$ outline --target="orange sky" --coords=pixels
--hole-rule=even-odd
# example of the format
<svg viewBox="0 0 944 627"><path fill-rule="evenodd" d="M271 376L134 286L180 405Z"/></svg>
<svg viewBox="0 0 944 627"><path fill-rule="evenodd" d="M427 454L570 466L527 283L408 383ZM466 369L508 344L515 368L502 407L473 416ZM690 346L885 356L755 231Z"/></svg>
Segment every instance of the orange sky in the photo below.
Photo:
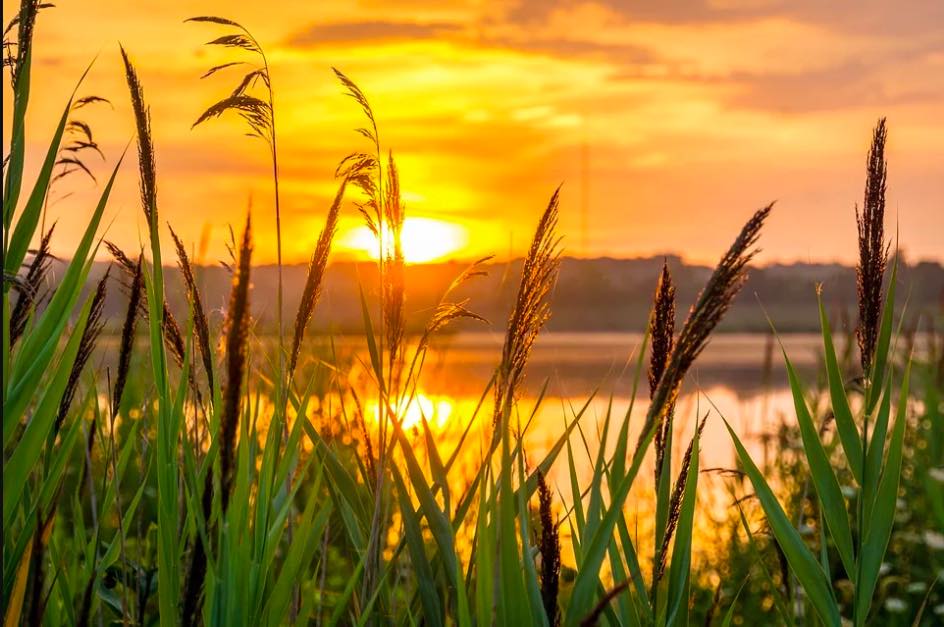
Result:
<svg viewBox="0 0 944 627"><path fill-rule="evenodd" d="M189 129L201 111L233 87L235 75L198 80L205 69L239 55L201 46L222 31L211 26L181 23L192 15L220 14L246 24L264 46L273 67L283 181L283 227L287 261L304 261L310 252L335 189L334 166L349 151L367 148L354 130L363 120L330 72L331 65L342 69L367 92L379 119L381 140L399 160L408 215L457 224L457 258L523 252L538 216L557 183L564 181L561 227L568 255L636 256L673 251L693 261L714 261L752 210L774 198L779 202L764 236L762 261L853 260L855 252L854 203L861 200L869 132L879 114L889 116L889 230L899 227L903 247L910 258L944 258L944 2L727 0L559 2L533 0L212 2L66 0L39 15L27 143L34 158L44 150L58 113L86 63L99 55L80 93L107 96L115 104L86 113L108 162L93 162L101 180L131 136L133 126L117 48L120 40L134 57L151 107L158 162L160 214L190 243L209 230L209 261L224 257L227 223L241 223L249 195L253 198L257 261L274 260L274 223L265 146L246 137L235 118ZM128 161L110 206L108 238L134 249L143 225L137 197L133 158ZM50 215L59 220L58 251L66 253L91 209L97 190L90 181L75 178L72 196L53 205ZM338 240L344 248L357 241L358 213L347 205ZM4 0L4 22L18 4Z"/></svg>

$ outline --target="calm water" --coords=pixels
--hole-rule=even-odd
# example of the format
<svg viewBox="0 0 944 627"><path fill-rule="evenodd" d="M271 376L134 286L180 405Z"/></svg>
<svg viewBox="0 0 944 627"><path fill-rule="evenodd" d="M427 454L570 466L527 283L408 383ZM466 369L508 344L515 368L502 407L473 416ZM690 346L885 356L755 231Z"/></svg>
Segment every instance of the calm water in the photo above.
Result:
<svg viewBox="0 0 944 627"><path fill-rule="evenodd" d="M546 383L546 396L537 410L526 439L532 463L540 459L583 405L590 402L580 422L585 438L572 440L579 447L576 457L584 462L581 474L589 477L589 459L585 447L593 455L599 445L598 428L610 404L618 423L630 407L635 367L642 335L627 333L546 333L539 338L530 361L518 408L524 422L534 410L536 398ZM715 336L691 369L678 404L675 448L680 458L692 431L695 417L710 412L702 449L702 468L733 466L733 447L720 415L730 422L760 462L764 453L761 439L783 415L792 420L793 408L781 355L766 334L731 334ZM440 431L441 454L449 455L449 447L474 414L480 398L500 358L503 335L496 333L462 333L438 339L427 356L415 401L406 409L405 424L418 424L421 414ZM816 368L821 337L816 334L795 334L782 337L787 352L799 371L811 380ZM648 385L643 371L631 417L631 439L635 435L648 407ZM334 338L338 353L355 353L362 364L368 361L362 337ZM566 464L559 464L552 475L566 495L570 490ZM491 396L487 397L477 419L484 430L491 418Z"/></svg>

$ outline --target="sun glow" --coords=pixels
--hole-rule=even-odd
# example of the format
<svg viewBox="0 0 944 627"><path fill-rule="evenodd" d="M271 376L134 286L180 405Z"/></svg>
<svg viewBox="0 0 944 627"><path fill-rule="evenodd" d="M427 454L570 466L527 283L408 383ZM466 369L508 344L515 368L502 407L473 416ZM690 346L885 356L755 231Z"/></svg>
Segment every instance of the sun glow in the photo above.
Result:
<svg viewBox="0 0 944 627"><path fill-rule="evenodd" d="M419 391L398 411L401 427L405 429L419 426L424 418L431 427L437 430L442 430L448 422L454 408L454 400L447 396L431 396ZM379 423L376 403L367 403L366 412L374 423Z"/></svg>
<svg viewBox="0 0 944 627"><path fill-rule="evenodd" d="M401 238L405 262L410 263L425 263L439 260L460 250L467 243L467 233L465 229L456 224L428 218L407 218L404 223ZM341 242L348 248L364 254L373 259L379 258L380 251L378 237L366 226L361 226L352 230ZM391 237L389 230L385 229L385 247L390 245Z"/></svg>

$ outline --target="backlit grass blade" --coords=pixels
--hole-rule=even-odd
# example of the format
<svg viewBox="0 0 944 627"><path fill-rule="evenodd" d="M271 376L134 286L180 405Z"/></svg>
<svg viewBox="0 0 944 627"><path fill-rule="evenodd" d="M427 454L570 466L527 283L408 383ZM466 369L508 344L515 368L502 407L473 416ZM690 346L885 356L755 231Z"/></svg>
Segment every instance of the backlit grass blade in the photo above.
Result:
<svg viewBox="0 0 944 627"><path fill-rule="evenodd" d="M694 519L699 471L699 458L700 438L696 427L689 471L687 475L675 536L673 552L668 575L668 588L666 608L666 626L683 626L688 624L692 540L694 524ZM668 469L663 469L664 474L668 474Z"/></svg>
<svg viewBox="0 0 944 627"><path fill-rule="evenodd" d="M824 518L848 576L854 583L856 570L851 529L844 497L838 481L806 403L803 387L784 349L783 353L796 414L807 460L810 467L810 474L822 507Z"/></svg>
<svg viewBox="0 0 944 627"><path fill-rule="evenodd" d="M64 349L58 364L51 378L44 387L36 409L3 469L3 523L5 531L10 529L24 491L29 484L29 476L38 463L55 420L60 400L65 389L87 320L91 308L92 298L88 297L81 313L79 320Z"/></svg>
<svg viewBox="0 0 944 627"><path fill-rule="evenodd" d="M288 609L295 583L299 581L315 552L320 546L318 539L322 534L331 513L330 504L320 502L317 496L319 491L320 474L313 481L313 489L309 497L309 501L294 532L292 543L288 546L282 567L266 596L262 614L267 616L269 625L281 625ZM281 529L284 525L280 522L277 527Z"/></svg>
<svg viewBox="0 0 944 627"><path fill-rule="evenodd" d="M869 373L869 384L866 408L866 415L871 414L878 400L878 394L885 376L891 340L895 306L895 299L898 269L898 261L899 257L896 253L893 263L884 305L872 373Z"/></svg>
<svg viewBox="0 0 944 627"><path fill-rule="evenodd" d="M10 274L16 274L26 255L42 213L51 179L75 94L91 67L90 64L83 73L73 91L61 116L31 192L13 228L5 251L4 270ZM11 155L9 177L6 184L14 184L14 189L8 189L4 185L4 232L8 231L12 223L13 215L16 209L15 204L18 198L23 165L23 155L21 151L19 155ZM22 140L22 135L14 135L14 140ZM19 149L14 144L11 149Z"/></svg>
<svg viewBox="0 0 944 627"><path fill-rule="evenodd" d="M905 369L901 385L895 422L885 464L875 497L875 501L869 517L871 524L865 536L860 557L860 568L859 579L856 591L855 624L860 626L865 624L894 522L902 462L907 415L911 362L909 361Z"/></svg>
<svg viewBox="0 0 944 627"><path fill-rule="evenodd" d="M427 557L421 528L419 522L419 518L414 511L403 479L396 465L391 465L391 474L395 482L406 542L410 554L412 573L416 580L417 589L423 609L424 623L433 626L443 626L443 611L433 573L432 568Z"/></svg>
<svg viewBox="0 0 944 627"><path fill-rule="evenodd" d="M398 420L394 418L391 422L393 426L407 465L407 473L427 520L430 531L439 549L444 568L451 589L456 592L461 584L458 580L458 558L455 552L455 542L452 527L447 515L440 509L424 475L410 443L406 437Z"/></svg>
<svg viewBox="0 0 944 627"><path fill-rule="evenodd" d="M347 582L340 596L335 603L334 609L327 623L328 627L334 627L339 624L344 617L357 584L361 578L365 563L364 558L367 553L362 553L357 565ZM328 559L326 555L324 559Z"/></svg>
<svg viewBox="0 0 944 627"><path fill-rule="evenodd" d="M849 468L857 482L862 486L862 471L863 449L856 424L849 404L835 352L830 325L822 301L821 294L817 290L817 297L822 333L826 368L831 404L835 418L837 431L840 441L846 456Z"/></svg>
<svg viewBox="0 0 944 627"><path fill-rule="evenodd" d="M748 580L746 578L745 580L738 589L732 601L721 622L720 627L730 627L734 618L737 601L741 593L746 585Z"/></svg>
<svg viewBox="0 0 944 627"><path fill-rule="evenodd" d="M516 532L516 520L517 505L512 484L512 464L510 440L511 436L510 423L512 408L510 404L505 404L498 425L501 430L501 454L500 472L498 479L496 504L497 516L498 582L501 591L497 599L499 621L507 625L530 625L525 585L522 575L521 561Z"/></svg>
<svg viewBox="0 0 944 627"><path fill-rule="evenodd" d="M30 88L32 46L29 46L18 71L18 77L15 83L13 93L13 113L10 126L10 149L3 188L3 205L4 251L8 242L6 238L10 228L14 209L19 200L25 159L25 118L28 107Z"/></svg>
<svg viewBox="0 0 944 627"><path fill-rule="evenodd" d="M865 516L862 522L863 528L861 533L866 534L872 521L871 514L882 471L888 427L890 421L892 397L892 382L891 377L887 377L881 399L875 412L874 423L871 429L869 442L866 448L866 462L864 482L862 489L862 500Z"/></svg>
<svg viewBox="0 0 944 627"><path fill-rule="evenodd" d="M839 611L826 574L806 546L784 511L770 487L731 427L725 419L725 424L733 441L742 466L753 484L755 492L767 516L769 525L789 564L792 571L802 586L819 617L828 627L839 627L841 623Z"/></svg>
<svg viewBox="0 0 944 627"><path fill-rule="evenodd" d="M447 478L447 471L440 456L433 432L430 427L424 412L421 411L421 419L429 464L430 472L434 482L434 489L437 485L443 496L443 508L447 515L451 511L450 502L450 491Z"/></svg>
<svg viewBox="0 0 944 627"><path fill-rule="evenodd" d="M96 249L94 242L99 225L119 168L123 159L122 155L100 197L96 208L90 217L84 233L62 278L40 318L27 337L22 339L9 372L5 372L4 383L6 387L3 408L3 422L4 448L8 445L11 436L33 394L59 346L60 339L83 289Z"/></svg>
<svg viewBox="0 0 944 627"><path fill-rule="evenodd" d="M4 627L14 627L20 624L20 617L23 605L32 554L32 543L30 543L20 558L14 582L12 588L12 593L7 603L4 621Z"/></svg>
<svg viewBox="0 0 944 627"><path fill-rule="evenodd" d="M584 553L584 562L576 577L570 605L565 618L565 625L576 625L588 614L593 606L593 600L599 589L599 571L609 546L609 540L618 519L622 514L622 508L645 456L646 451L654 436L657 423L653 420L651 425L640 441L633 455L631 463L626 473L611 492L610 506L592 537L582 540L587 547Z"/></svg>
<svg viewBox="0 0 944 627"><path fill-rule="evenodd" d="M550 627L544 607L535 567L531 552L530 545L529 521L530 515L528 504L523 491L519 489L517 493L518 523L522 548L522 558L524 573L525 587L527 591L531 614L533 623L545 627ZM525 475L523 456L518 456L518 475L519 485L523 484ZM521 444L519 436L519 445Z"/></svg>
<svg viewBox="0 0 944 627"><path fill-rule="evenodd" d="M488 492L491 485L488 472L488 466L483 459L482 466L486 469L481 488L478 492L480 496L478 512L476 523L476 533L477 549L474 553L475 575L475 593L476 613L478 620L487 623L494 623L494 559L496 543L494 535L494 525L490 524L489 516L493 511L486 505L489 501Z"/></svg>

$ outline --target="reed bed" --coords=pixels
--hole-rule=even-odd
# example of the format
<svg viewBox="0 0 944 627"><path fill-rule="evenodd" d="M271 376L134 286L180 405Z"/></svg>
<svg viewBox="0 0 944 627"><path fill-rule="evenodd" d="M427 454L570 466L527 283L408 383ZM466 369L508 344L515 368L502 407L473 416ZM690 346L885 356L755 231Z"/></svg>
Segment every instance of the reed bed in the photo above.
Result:
<svg viewBox="0 0 944 627"><path fill-rule="evenodd" d="M780 492L779 476L757 465L730 424L738 468L724 473L733 497L725 581L708 586L709 566L696 560L695 529L705 523L699 505L701 439L707 420L723 420L716 410L699 416L679 461L673 463L681 389L745 281L772 204L753 212L719 261L678 330L674 281L666 263L655 281L648 331L636 357L634 390L645 376L650 402L639 425L609 409L591 425L587 403L567 413L564 426L540 456L528 436L544 398L521 399L533 349L551 316L563 246L558 223L567 199L559 187L542 208L513 299L493 377L448 451L425 413L409 425L431 339L458 321L486 322L459 293L466 282L485 272L488 257L470 265L445 292L416 339L406 332L410 305L402 238L406 212L394 152L380 142L379 119L362 88L337 68L334 73L367 122L356 131L369 145L341 159L335 174L339 184L311 256L289 344L283 338L278 150L272 72L262 46L245 27L224 17L203 16L188 20L227 30L208 44L244 55L211 67L203 77L245 68L233 91L199 114L194 125L235 113L269 149L279 261L278 343L270 350L256 337L251 313L253 228L266 209L250 209L233 251L231 291L221 329L211 325L187 243L167 224L183 281L188 315L178 323L165 299L155 142L144 85L128 51L120 47L135 125L141 210L148 223L144 249L132 255L106 242L116 269L85 290L104 215L123 155L104 155L113 168L61 273L50 281L54 227L43 225L50 188L65 169L93 172L80 156L102 152L73 112L95 97L67 101L31 191L22 193L33 27L44 4L26 0L4 34L4 60L14 93L9 152L4 164L3 624L320 625L593 625L870 624L888 617L883 561L897 556L893 536L899 497L931 510L944 499L931 471L944 466L940 444L943 349L934 343L920 364L896 350L896 262L889 263L884 227L886 121L881 119L873 132L863 209L855 211L860 254L858 273L857 371L852 350L836 352L829 318L820 306L827 420L817 416L804 383L783 352L795 406L793 467L799 498ZM351 204L378 239L378 282L361 285L366 356L359 386L348 376L355 365L311 352L309 327L319 305L338 221ZM125 298L115 372L93 371L108 286L118 280ZM641 539L632 516L634 495L644 488L654 493L653 536ZM924 603L915 608L914 624L930 624L931 582ZM926 414L917 422L911 373L916 372ZM643 463L653 463L653 480L637 482ZM551 478L564 471L570 497Z"/></svg>

